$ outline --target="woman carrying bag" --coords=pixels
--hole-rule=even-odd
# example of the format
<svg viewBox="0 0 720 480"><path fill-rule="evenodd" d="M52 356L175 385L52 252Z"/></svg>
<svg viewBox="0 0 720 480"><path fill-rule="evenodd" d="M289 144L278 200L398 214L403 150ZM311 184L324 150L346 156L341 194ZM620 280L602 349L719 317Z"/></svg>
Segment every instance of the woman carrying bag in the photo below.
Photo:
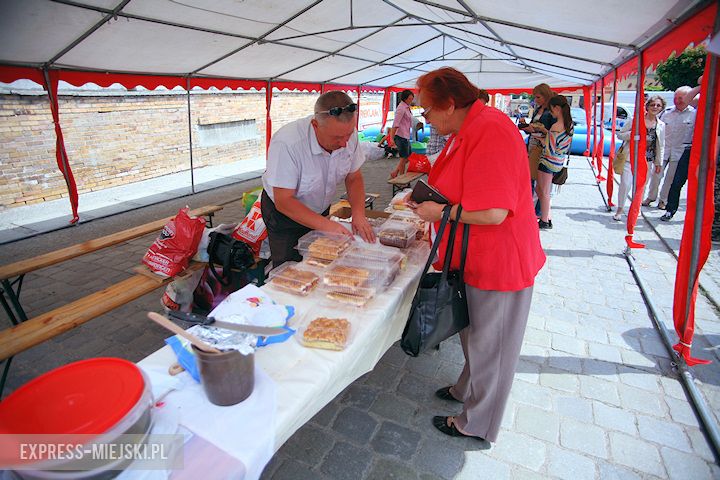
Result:
<svg viewBox="0 0 720 480"><path fill-rule="evenodd" d="M452 134L429 175L428 183L448 199L451 206L445 218L458 219L450 265L451 270L460 271L463 234L466 228L469 234L463 274L469 323L460 333L465 359L465 366L456 384L436 391L436 395L445 400L464 403L462 412L454 417L436 416L433 425L448 436L468 436L495 442L509 394L529 313L535 277L545 262L533 207L525 146L512 121L500 111L477 101L479 91L463 74L452 68L443 68L419 77L417 84L425 118L443 135ZM412 207L420 217L432 223L432 240L436 235L446 206L433 202L424 202ZM442 270L448 248L449 230L443 229L435 269Z"/></svg>

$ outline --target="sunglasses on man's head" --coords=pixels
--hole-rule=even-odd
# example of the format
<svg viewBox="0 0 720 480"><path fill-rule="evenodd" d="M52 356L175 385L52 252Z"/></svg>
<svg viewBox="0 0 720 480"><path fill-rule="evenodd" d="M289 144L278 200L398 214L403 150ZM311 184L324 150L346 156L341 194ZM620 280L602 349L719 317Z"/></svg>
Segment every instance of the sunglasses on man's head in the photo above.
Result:
<svg viewBox="0 0 720 480"><path fill-rule="evenodd" d="M358 107L356 103L352 103L344 107L333 107L328 110L324 111L316 112L318 114L327 114L333 116L339 117L344 112L350 113L354 113Z"/></svg>

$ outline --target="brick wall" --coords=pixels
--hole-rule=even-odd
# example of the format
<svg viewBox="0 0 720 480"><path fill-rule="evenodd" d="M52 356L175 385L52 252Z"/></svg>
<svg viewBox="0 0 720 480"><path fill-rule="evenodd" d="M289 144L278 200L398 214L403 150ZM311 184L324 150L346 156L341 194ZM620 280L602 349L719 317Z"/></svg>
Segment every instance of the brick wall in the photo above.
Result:
<svg viewBox="0 0 720 480"><path fill-rule="evenodd" d="M80 194L187 170L189 166L187 95L129 92L125 94L65 94L61 91L59 97L60 120L70 163ZM67 196L67 188L55 160L55 136L47 97L43 95L0 94L0 209L47 201ZM191 95L191 108L193 131L193 164L195 168L211 165L219 165L265 156L265 93L212 92ZM196 131L201 126L254 119L257 132L256 137L229 144L206 147L198 145ZM319 94L303 92L275 92L272 105L273 133L287 123L310 113Z"/></svg>

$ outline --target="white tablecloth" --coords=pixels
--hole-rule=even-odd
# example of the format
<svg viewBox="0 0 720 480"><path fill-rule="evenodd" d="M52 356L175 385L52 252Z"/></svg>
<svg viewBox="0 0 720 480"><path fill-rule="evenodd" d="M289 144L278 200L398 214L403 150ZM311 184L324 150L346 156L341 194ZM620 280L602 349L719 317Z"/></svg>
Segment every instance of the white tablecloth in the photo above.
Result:
<svg viewBox="0 0 720 480"><path fill-rule="evenodd" d="M267 286L262 287L276 302L295 306L297 312L290 322L290 327L301 326L317 316L345 317L352 322L350 341L345 350L339 352L306 348L294 337L282 343L260 348L256 353L256 387L250 398L236 406L218 407L210 404L199 385L193 382L185 371L175 380L164 372L176 360L172 350L167 346L138 363L147 371L152 371L151 381L160 388L154 388L155 395L162 395L172 388L176 388L164 397L164 410L179 412L179 423L244 463L247 469L247 479L257 479L273 453L296 431L357 378L371 370L392 344L400 338L423 265L409 263L388 289L374 298L362 309L345 309L324 300L321 292L315 292L307 297L289 295ZM191 461L186 452L185 461Z"/></svg>

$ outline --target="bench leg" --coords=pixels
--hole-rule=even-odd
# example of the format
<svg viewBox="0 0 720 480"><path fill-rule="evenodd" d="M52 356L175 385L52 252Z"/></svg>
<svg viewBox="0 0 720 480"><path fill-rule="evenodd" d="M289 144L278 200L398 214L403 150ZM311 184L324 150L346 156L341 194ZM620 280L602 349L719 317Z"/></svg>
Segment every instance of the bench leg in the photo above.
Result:
<svg viewBox="0 0 720 480"><path fill-rule="evenodd" d="M2 280L2 288L0 288L0 301L10 320L15 326L20 322L27 320L27 316L19 301L19 297L23 281L24 275L20 275L15 281L11 282L7 279ZM17 291L14 290L12 284L18 283ZM10 305L6 299L5 295L6 295L10 302Z"/></svg>
<svg viewBox="0 0 720 480"><path fill-rule="evenodd" d="M8 375L10 367L12 360L15 357L10 357L5 360L3 370L2 376L0 379L0 400L2 397L2 393L3 395L4 388Z"/></svg>
<svg viewBox="0 0 720 480"><path fill-rule="evenodd" d="M404 189L409 188L410 184L408 183L404 183L406 184L392 184L393 192L393 196L395 196L395 194Z"/></svg>
<svg viewBox="0 0 720 480"><path fill-rule="evenodd" d="M207 216L206 225L208 228L212 228L213 226L213 219L214 213L209 213Z"/></svg>

